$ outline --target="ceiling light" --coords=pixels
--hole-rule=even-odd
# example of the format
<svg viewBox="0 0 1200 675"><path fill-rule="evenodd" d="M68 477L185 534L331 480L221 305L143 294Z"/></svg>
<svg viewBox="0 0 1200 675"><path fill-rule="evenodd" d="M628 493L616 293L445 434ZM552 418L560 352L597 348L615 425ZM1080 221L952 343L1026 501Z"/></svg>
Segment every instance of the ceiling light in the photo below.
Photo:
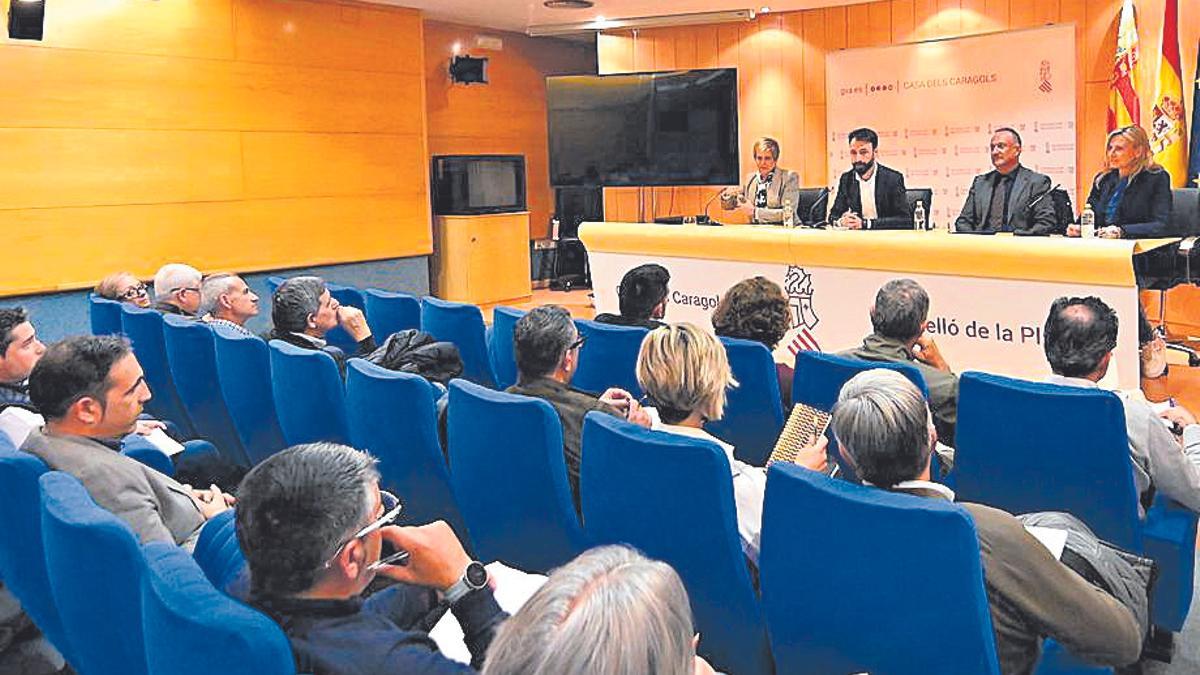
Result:
<svg viewBox="0 0 1200 675"><path fill-rule="evenodd" d="M546 0L542 3L546 8L555 9L588 9L594 6L593 0Z"/></svg>
<svg viewBox="0 0 1200 675"><path fill-rule="evenodd" d="M611 30L662 27L752 21L755 15L754 9L718 11L688 14L611 19L597 17L596 21L587 21L559 24L546 24L529 26L526 31L527 35L534 37L565 35L592 32L599 30Z"/></svg>
<svg viewBox="0 0 1200 675"><path fill-rule="evenodd" d="M770 13L771 9L769 6L762 6L759 10L760 15L761 14L765 14Z"/></svg>

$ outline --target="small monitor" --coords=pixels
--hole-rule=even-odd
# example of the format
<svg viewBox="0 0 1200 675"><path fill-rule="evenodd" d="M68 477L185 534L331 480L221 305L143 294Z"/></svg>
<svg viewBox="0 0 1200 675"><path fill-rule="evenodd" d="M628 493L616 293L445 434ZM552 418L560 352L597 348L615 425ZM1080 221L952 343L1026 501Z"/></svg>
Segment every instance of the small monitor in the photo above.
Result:
<svg viewBox="0 0 1200 675"><path fill-rule="evenodd" d="M487 84L487 59L462 55L453 57L449 70L452 82L467 84L478 83Z"/></svg>
<svg viewBox="0 0 1200 675"><path fill-rule="evenodd" d="M445 155L433 157L432 180L434 211L436 215L469 215L526 211L526 188L524 155Z"/></svg>

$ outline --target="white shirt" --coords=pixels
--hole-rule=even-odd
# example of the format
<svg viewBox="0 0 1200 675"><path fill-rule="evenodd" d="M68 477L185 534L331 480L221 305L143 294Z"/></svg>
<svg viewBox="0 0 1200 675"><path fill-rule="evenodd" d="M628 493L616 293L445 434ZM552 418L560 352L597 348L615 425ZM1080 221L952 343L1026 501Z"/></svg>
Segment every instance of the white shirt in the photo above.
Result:
<svg viewBox="0 0 1200 675"><path fill-rule="evenodd" d="M322 349L326 347L328 343L325 339L316 337L300 332L291 332L292 335L299 337L313 345L317 349Z"/></svg>
<svg viewBox="0 0 1200 675"><path fill-rule="evenodd" d="M701 429L662 423L654 408L646 408L652 420L652 429L658 431L711 441L720 446L725 453L730 465L739 534L745 555L757 564L760 542L763 501L765 493L766 481L765 469L746 464L734 458L734 447Z"/></svg>
<svg viewBox="0 0 1200 675"><path fill-rule="evenodd" d="M893 486L891 490L921 489L936 492L951 502L955 501L956 496L952 489L945 485L939 483L917 479L900 482ZM873 487L878 487L866 481L862 481L862 484Z"/></svg>
<svg viewBox="0 0 1200 675"><path fill-rule="evenodd" d="M876 194L876 178L878 174L878 164L872 168L870 179L864 179L855 171L855 179L858 181L862 211L859 215L866 220L875 220L878 216L875 196Z"/></svg>

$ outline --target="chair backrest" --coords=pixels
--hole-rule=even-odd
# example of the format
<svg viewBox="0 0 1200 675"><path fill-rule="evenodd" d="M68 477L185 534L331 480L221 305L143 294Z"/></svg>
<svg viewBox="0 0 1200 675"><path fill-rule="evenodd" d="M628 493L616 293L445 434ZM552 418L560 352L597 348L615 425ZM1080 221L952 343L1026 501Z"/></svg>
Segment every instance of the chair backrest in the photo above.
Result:
<svg viewBox="0 0 1200 675"><path fill-rule="evenodd" d="M438 436L436 401L439 394L430 383L418 375L391 371L361 359L352 359L348 362L346 398L350 436L354 447L368 451L378 459L382 486L400 497L405 506L402 516L406 523L419 525L442 519L452 526L463 542L468 541L466 528L454 497L445 455Z"/></svg>
<svg viewBox="0 0 1200 675"><path fill-rule="evenodd" d="M955 490L961 500L984 503L1016 514L1049 510L1069 512L1083 520L1101 538L1133 551L1142 551L1142 532L1122 401L1112 392L1026 381L969 371L960 377L958 424L956 432Z"/></svg>
<svg viewBox="0 0 1200 675"><path fill-rule="evenodd" d="M721 337L721 341L725 348L733 375L740 385L728 391L724 416L719 420L711 421L704 426L710 433L735 446L735 455L742 461L757 466L764 466L783 427L785 419L775 362L769 350L763 345L755 341Z"/></svg>
<svg viewBox="0 0 1200 675"><path fill-rule="evenodd" d="M212 585L219 590L235 597L242 597L233 591L241 590L248 594L249 590L248 565L237 538L236 527L236 509L227 509L204 523L196 542L192 556L201 570ZM236 585L240 582L244 583L241 589Z"/></svg>
<svg viewBox="0 0 1200 675"><path fill-rule="evenodd" d="M493 391L458 378L449 384L448 435L451 482L477 556L486 561L499 560L526 571L543 573L572 559L587 547L574 507L566 470L560 421L552 406L540 399Z"/></svg>
<svg viewBox="0 0 1200 675"><path fill-rule="evenodd" d="M277 624L265 615L223 594L208 581L191 556L177 546L162 542L151 542L143 548L146 568L140 586L140 602L147 663L151 674L208 675L213 673L269 675L291 675L295 673L294 660L288 638Z"/></svg>
<svg viewBox="0 0 1200 675"><path fill-rule="evenodd" d="M10 445L0 449L0 534L0 573L6 586L20 601L23 609L55 647L70 660L71 652L52 593L45 558L38 479L50 469L39 459L31 454L12 449Z"/></svg>
<svg viewBox="0 0 1200 675"><path fill-rule="evenodd" d="M760 562L762 596L778 673L840 673L863 672L906 674L1000 674L974 521L964 509L947 501L893 493L836 480L793 464L777 463L769 469L764 507ZM914 577L914 570L937 570L937 593Z"/></svg>
<svg viewBox="0 0 1200 675"><path fill-rule="evenodd" d="M254 465L286 446L276 411L272 390L272 381L269 349L265 341L257 337L243 334L228 327L217 325L213 330L217 375L223 399L250 463Z"/></svg>
<svg viewBox="0 0 1200 675"><path fill-rule="evenodd" d="M589 538L596 544L629 543L650 557L668 562L678 572L687 589L701 638L700 651L718 670L736 673L769 673L771 661L764 618L752 586L738 532L730 466L722 449L710 441L647 430L603 413L589 413L584 422L581 485L583 513Z"/></svg>
<svg viewBox="0 0 1200 675"><path fill-rule="evenodd" d="M1172 206L1170 221L1171 228L1177 236L1189 236L1200 234L1200 188L1172 188Z"/></svg>
<svg viewBox="0 0 1200 675"><path fill-rule="evenodd" d="M166 352L162 315L155 310L139 308L123 302L120 306L123 331L132 343L133 350L143 371L152 396L145 406L146 410L157 418L174 422L183 434L189 438L196 436L194 426L178 393L171 372Z"/></svg>
<svg viewBox="0 0 1200 675"><path fill-rule="evenodd" d="M498 306L493 309L493 321L489 345L492 362L495 368L498 389L505 389L514 384L518 378L514 349L514 331L516 322L527 312L510 307Z"/></svg>
<svg viewBox="0 0 1200 675"><path fill-rule="evenodd" d="M827 188L818 187L814 188L800 188L798 202L796 206L796 221L806 223L820 222L824 220L828 209L828 197Z"/></svg>
<svg viewBox="0 0 1200 675"><path fill-rule="evenodd" d="M121 315L119 302L98 296L91 292L88 296L89 306L89 316L92 335L116 335L122 333Z"/></svg>
<svg viewBox="0 0 1200 675"><path fill-rule="evenodd" d="M222 393L216 363L215 340L212 328L201 322L173 315L165 315L163 328L167 355L173 380L198 434L214 444L223 457L234 464L248 468L250 463Z"/></svg>
<svg viewBox="0 0 1200 675"><path fill-rule="evenodd" d="M612 325L578 319L574 321L580 334L586 338L586 344L580 349L578 366L571 383L573 387L586 391L599 394L611 387L619 387L640 398L643 393L636 377L636 363L643 339L649 331L643 328Z"/></svg>
<svg viewBox="0 0 1200 675"><path fill-rule="evenodd" d="M486 387L496 387L496 376L490 359L487 330L481 310L475 305L446 301L429 296L421 299L421 328L438 340L451 342L458 348L464 367L463 378Z"/></svg>
<svg viewBox="0 0 1200 675"><path fill-rule="evenodd" d="M273 296L278 289L287 279L287 277L276 275L266 277L266 283L271 294Z"/></svg>
<svg viewBox="0 0 1200 675"><path fill-rule="evenodd" d="M58 471L44 473L39 480L46 565L52 593L71 647L77 670L88 675L114 675L147 673L139 596L139 588L145 565L137 537L121 519L96 504L81 483L74 477ZM81 570L81 561L86 561L86 571Z"/></svg>
<svg viewBox="0 0 1200 675"><path fill-rule="evenodd" d="M332 298L342 305L354 307L366 313L366 302L363 292L354 287L325 282ZM325 334L325 338L329 343L340 348L348 354L353 354L357 348L357 342L339 324ZM380 342L388 336L378 335L372 334Z"/></svg>
<svg viewBox="0 0 1200 675"><path fill-rule="evenodd" d="M334 359L322 350L301 348L279 340L271 340L269 344L270 352L272 393L283 437L287 446L321 441L350 445L343 384Z"/></svg>
<svg viewBox="0 0 1200 675"><path fill-rule="evenodd" d="M378 342L399 331L411 329L420 329L420 318L421 314L420 301L415 295L367 288L362 291L365 297L367 320Z"/></svg>
<svg viewBox="0 0 1200 675"><path fill-rule="evenodd" d="M931 223L932 210L931 205L934 191L930 188L908 188L906 191L906 200L909 207L910 211L915 211L915 206L918 201L923 204L926 215L926 223Z"/></svg>

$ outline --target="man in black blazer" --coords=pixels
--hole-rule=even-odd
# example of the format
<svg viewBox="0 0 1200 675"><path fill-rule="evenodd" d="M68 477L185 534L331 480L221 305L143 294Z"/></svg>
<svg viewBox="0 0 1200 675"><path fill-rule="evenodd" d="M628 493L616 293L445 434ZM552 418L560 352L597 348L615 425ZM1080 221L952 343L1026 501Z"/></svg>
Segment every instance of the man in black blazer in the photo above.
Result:
<svg viewBox="0 0 1200 675"><path fill-rule="evenodd" d="M842 174L839 180L836 197L829 217L840 226L849 229L913 229L913 216L907 201L903 174L879 164L874 160L879 136L872 129L860 128L849 133L849 141L852 169Z"/></svg>
<svg viewBox="0 0 1200 675"><path fill-rule="evenodd" d="M1018 133L1011 128L1003 127L996 130L990 141L990 154L994 170L975 177L961 212L954 225L957 232L1012 232L1019 235L1049 235L1059 230L1052 199L1048 196L1053 184L1048 176L1033 171L1019 164L1022 142Z"/></svg>

